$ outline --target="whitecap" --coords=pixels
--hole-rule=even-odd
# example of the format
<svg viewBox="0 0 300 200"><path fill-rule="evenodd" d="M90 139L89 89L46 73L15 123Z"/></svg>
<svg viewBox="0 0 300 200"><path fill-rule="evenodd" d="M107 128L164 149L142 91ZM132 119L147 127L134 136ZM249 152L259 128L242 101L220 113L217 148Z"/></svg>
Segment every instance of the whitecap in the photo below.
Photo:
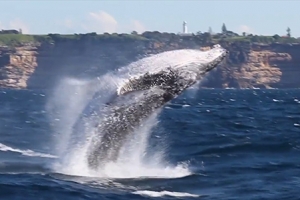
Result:
<svg viewBox="0 0 300 200"><path fill-rule="evenodd" d="M283 100L273 99L274 102L283 102Z"/></svg>
<svg viewBox="0 0 300 200"><path fill-rule="evenodd" d="M1 143L0 144L0 151L9 151L19 153L25 156L34 157L39 157L52 158L56 158L56 156L48 154L36 152L28 149L27 150L23 150L15 148L10 147L5 145Z"/></svg>
<svg viewBox="0 0 300 200"><path fill-rule="evenodd" d="M133 192L133 194L138 194L143 196L158 197L166 196L179 197L200 197L200 195L192 194L183 192L179 192L163 191L152 191L146 190L143 190L139 191Z"/></svg>

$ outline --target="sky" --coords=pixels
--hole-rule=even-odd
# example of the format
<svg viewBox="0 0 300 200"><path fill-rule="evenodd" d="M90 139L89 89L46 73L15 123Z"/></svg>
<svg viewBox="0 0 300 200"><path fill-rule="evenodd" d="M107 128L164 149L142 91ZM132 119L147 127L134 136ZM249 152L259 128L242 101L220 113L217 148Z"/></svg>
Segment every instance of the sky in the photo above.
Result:
<svg viewBox="0 0 300 200"><path fill-rule="evenodd" d="M292 36L296 37L300 37L300 0L294 0L206 0L122 0L62 0L58 1L54 0L46 1L48 0L0 0L0 29L22 29L23 34L43 34L54 33L67 34L96 32L100 34L105 32L112 33L128 33L135 31L141 33L145 31L151 31L170 32L177 33L182 32L182 25L183 21L187 22L189 32L194 33L199 31L206 32L211 27L213 32L221 32L222 23L225 23L227 29L242 34L242 32L250 33L260 35L286 35L286 28L290 27Z"/></svg>

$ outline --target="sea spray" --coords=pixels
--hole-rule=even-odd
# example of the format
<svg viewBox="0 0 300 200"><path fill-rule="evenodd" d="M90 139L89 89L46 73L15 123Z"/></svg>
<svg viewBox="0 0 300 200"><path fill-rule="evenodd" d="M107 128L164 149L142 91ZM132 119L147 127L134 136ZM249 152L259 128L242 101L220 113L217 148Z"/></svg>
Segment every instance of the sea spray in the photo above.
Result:
<svg viewBox="0 0 300 200"><path fill-rule="evenodd" d="M68 146L68 143L73 132L72 128L78 117L88 102L91 98L91 94L89 94L88 82L69 78L66 78L61 80L48 101L47 106L46 104L47 111L51 120L52 125L54 133L54 147L56 150L56 154L61 157L64 152Z"/></svg>
<svg viewBox="0 0 300 200"><path fill-rule="evenodd" d="M88 87L88 82L80 82L80 85L73 85L73 79L70 83L69 78L68 81L62 81L61 84L67 84L68 86L62 86L70 91L76 91L75 93L80 94L82 97L75 102L80 104L75 106L75 103L66 103L65 108L60 113L60 119L57 123L62 123L58 127L67 132L59 132L63 137L57 137L57 145L61 146L66 145L60 152L60 160L53 165L55 171L66 174L80 176L119 178L125 178L144 177L148 176L155 177L168 177L168 178L185 176L191 173L189 171L184 165L173 166L169 165L164 159L165 150L163 147L154 152L146 157L145 158L146 152L149 148L148 143L152 128L158 124L158 120L157 117L161 110L159 110L151 115L150 118L145 121L142 126L136 129L135 132L129 136L121 149L121 152L116 162L107 162L104 167L96 171L89 169L86 161L88 149L92 138L97 137L101 140L101 133L97 132L98 129L95 127L95 123L101 123L101 113L97 113L94 119L91 115L87 115L81 118L81 113L91 100L91 94L84 92L80 92ZM63 117L71 113L75 117L71 120L64 121ZM81 140L76 143L70 143L69 141L75 138ZM76 124L77 120L75 118L80 119L82 127ZM72 134L79 134L81 137L76 137ZM103 104L99 104L98 109L102 108ZM109 99L109 93L105 92L108 97L104 99ZM63 141L63 139L68 139L68 141ZM88 108L85 112L89 112ZM103 81L106 79L99 79ZM81 103L85 105L80 105Z"/></svg>
<svg viewBox="0 0 300 200"><path fill-rule="evenodd" d="M110 97L110 90L112 95L114 90L109 87L114 85L112 80L106 76L102 76L101 79L92 80L80 80L72 78L66 78L61 80L58 84L47 104L47 109L52 120L54 135L53 145L59 158L58 162L54 164L55 170L62 170L64 169L75 174L87 168L85 160L86 146L88 144L89 138L93 136L94 129L97 123L100 123L101 118L100 113L94 113L98 110L100 111L101 107ZM97 99L93 98L97 92L101 92L105 95L97 95ZM92 105L94 107L89 107L88 105ZM84 172L86 176L89 173Z"/></svg>
<svg viewBox="0 0 300 200"><path fill-rule="evenodd" d="M49 99L47 108L53 120L55 135L55 147L60 158L58 163L55 163L54 170L63 173L84 176L109 177L122 178L147 176L158 177L180 177L190 174L188 168L184 165L173 166L168 163L163 156L165 152L164 148L159 149L145 158L148 148L151 130L157 123L157 116L160 110L154 113L147 120L143 122L143 126L138 127L134 130L136 134L130 134L126 141L123 145L116 161L113 162L109 161L103 166L95 171L90 169L87 162L87 154L91 144L91 139L97 139L100 143L101 139L101 132L96 128L101 122L105 116L105 106L116 94L118 90L128 79L139 76L147 72L154 73L164 70L172 66L173 69L183 68L192 72L199 69L199 63L205 64L214 60L223 55L224 49L217 48L207 52L202 52L198 50L179 50L166 52L143 59L121 68L117 71L111 72L99 77L97 80L85 81L67 78L60 81L51 99Z"/></svg>

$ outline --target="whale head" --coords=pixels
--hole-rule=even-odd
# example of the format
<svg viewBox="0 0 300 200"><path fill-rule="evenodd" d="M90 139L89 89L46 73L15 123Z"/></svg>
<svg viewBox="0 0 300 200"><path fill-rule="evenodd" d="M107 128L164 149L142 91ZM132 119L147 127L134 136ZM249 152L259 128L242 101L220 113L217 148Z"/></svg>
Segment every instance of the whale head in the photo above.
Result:
<svg viewBox="0 0 300 200"><path fill-rule="evenodd" d="M144 65L142 65L138 62L133 64L133 71L137 71L135 64L140 67L139 72L126 80L117 90L118 95L123 95L129 92L136 91L145 90L155 86L172 93L172 96L179 94L188 87L201 80L206 73L218 66L218 64L222 62L227 55L228 51L217 44L211 50L207 51L194 50L190 49L179 50L162 53L159 57L153 56L142 60ZM154 67L148 68L148 61ZM166 57L169 62L163 62ZM146 60L152 58L150 61Z"/></svg>

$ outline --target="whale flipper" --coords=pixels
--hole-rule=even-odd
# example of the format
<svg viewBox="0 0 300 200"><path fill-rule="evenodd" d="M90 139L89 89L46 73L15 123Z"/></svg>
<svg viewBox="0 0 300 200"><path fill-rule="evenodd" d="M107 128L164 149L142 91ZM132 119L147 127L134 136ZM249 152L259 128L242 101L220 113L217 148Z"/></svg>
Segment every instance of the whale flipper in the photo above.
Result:
<svg viewBox="0 0 300 200"><path fill-rule="evenodd" d="M163 84L167 81L171 81L175 79L175 75L170 69L169 73L165 73L161 72L155 74L147 72L147 73L139 77L132 78L127 81L127 83L120 88L118 92L119 94L120 96L129 92L142 90L146 90L154 86L161 86L166 84Z"/></svg>
<svg viewBox="0 0 300 200"><path fill-rule="evenodd" d="M184 79L185 78L179 75L181 74L170 68L166 69L168 70L164 70L157 73L150 73L148 72L140 77L129 79L129 81L119 89L118 94L121 95L127 94L127 93L135 91L147 90L155 86L165 90L169 90L170 94L171 93L177 94L177 91L172 91L173 88L182 88L184 87L182 79ZM193 82L193 79L188 82Z"/></svg>

